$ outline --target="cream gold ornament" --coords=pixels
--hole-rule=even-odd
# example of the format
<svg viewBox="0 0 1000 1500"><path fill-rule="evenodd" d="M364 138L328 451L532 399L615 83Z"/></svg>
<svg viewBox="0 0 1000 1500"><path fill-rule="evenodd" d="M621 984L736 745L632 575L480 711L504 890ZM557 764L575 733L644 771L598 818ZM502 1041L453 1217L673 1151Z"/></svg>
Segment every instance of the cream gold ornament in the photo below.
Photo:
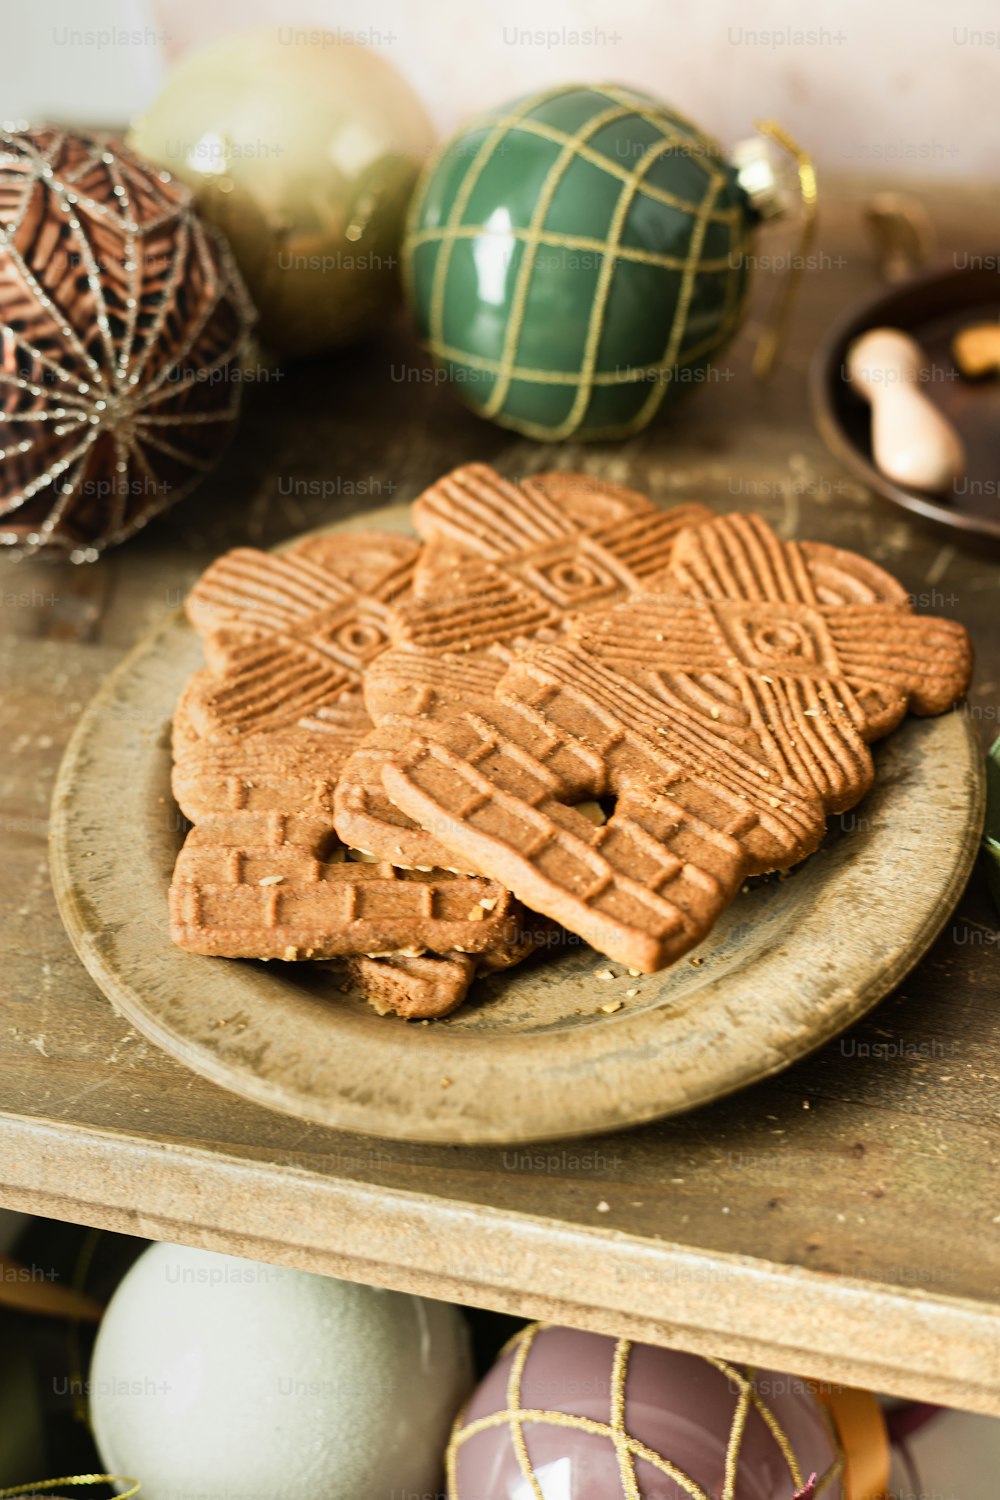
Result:
<svg viewBox="0 0 1000 1500"><path fill-rule="evenodd" d="M342 345L378 327L399 297L399 253L406 206L433 140L432 128L420 101L388 61L338 34L283 26L229 35L182 61L151 108L131 127L130 143L190 184L203 215L226 234L258 309L262 339L278 352L301 355Z"/></svg>
<svg viewBox="0 0 1000 1500"><path fill-rule="evenodd" d="M250 1500L254 1497L307 1497L311 1500L381 1500L392 1495L437 1495L449 1427L472 1382L467 1330L459 1310L444 1303L193 1248L161 1243L145 1249L111 1298L95 1347L89 1389L94 1437L107 1469L141 1478L141 1500Z"/></svg>

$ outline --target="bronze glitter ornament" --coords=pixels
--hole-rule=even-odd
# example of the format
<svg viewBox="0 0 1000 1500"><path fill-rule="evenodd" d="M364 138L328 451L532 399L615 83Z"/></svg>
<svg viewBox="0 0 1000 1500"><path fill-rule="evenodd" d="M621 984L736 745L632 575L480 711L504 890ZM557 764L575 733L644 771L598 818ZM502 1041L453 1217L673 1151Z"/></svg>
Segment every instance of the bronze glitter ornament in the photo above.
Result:
<svg viewBox="0 0 1000 1500"><path fill-rule="evenodd" d="M0 131L0 545L14 551L90 561L105 547L123 540L190 489L217 460L238 415L244 354L255 314L222 236L198 220L187 188L108 137L43 128L32 131Z"/></svg>

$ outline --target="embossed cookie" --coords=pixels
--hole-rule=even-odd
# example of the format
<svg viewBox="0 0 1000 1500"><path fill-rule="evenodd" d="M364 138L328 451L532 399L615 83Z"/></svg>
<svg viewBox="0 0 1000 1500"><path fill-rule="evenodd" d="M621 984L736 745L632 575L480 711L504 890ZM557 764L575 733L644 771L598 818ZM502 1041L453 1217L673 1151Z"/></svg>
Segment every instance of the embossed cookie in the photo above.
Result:
<svg viewBox="0 0 1000 1500"><path fill-rule="evenodd" d="M242 735L289 726L358 692L363 670L388 643L389 609L409 594L421 545L411 538L381 533L357 533L307 539L282 556L241 547L223 556L196 582L187 602L187 614L204 639L209 672L198 679L198 689L185 697L185 719L199 736Z"/></svg>
<svg viewBox="0 0 1000 1500"><path fill-rule="evenodd" d="M538 475L514 484L484 465L466 465L437 482L414 503L414 521L428 545L417 567L415 593L397 605L388 622L394 644L369 665L364 687L366 705L377 726L346 764L336 793L336 826L345 841L399 863L449 865L451 855L431 831L417 826L387 799L381 778L386 759L428 721L447 719L458 709L487 705L515 650L529 641L557 637L571 613L600 607L651 584L669 563L675 538L684 526L709 519L711 512L694 504L663 511L638 493L587 475L559 473Z"/></svg>
<svg viewBox="0 0 1000 1500"><path fill-rule="evenodd" d="M454 952L447 955L398 955L382 959L357 956L337 960L333 966L340 969L361 989L369 1003L380 1013L394 1013L408 1019L440 1017L453 1011L462 1003L474 978L510 967L522 961L537 947L544 947L556 929L536 914L520 911L517 938L510 944L476 955Z"/></svg>
<svg viewBox="0 0 1000 1500"><path fill-rule="evenodd" d="M428 870L408 871L348 860L333 828L333 796L344 761L371 727L360 694L361 671L387 642L387 610L409 591L420 544L406 538L365 533L307 540L282 557L242 548L221 558L196 584L187 608L204 639L208 668L194 675L182 698L175 721L173 786L180 808L194 824L178 857L169 895L172 938L189 951L219 956L292 959L343 955L368 956L353 972L367 994L405 1014L442 1014L461 999L460 977L490 948L520 955L525 946L515 902L495 883ZM397 970L385 955L424 955L417 985L411 961Z"/></svg>
<svg viewBox="0 0 1000 1500"><path fill-rule="evenodd" d="M851 807L874 777L868 742L894 728L907 710L932 715L948 709L967 687L972 664L968 635L952 621L915 616L901 587L880 569L854 554L811 543L782 543L759 517L728 516L684 531L677 540L669 572L672 586L575 619L567 636L519 654L495 688L491 702L420 735L386 764L382 781L399 809L431 829L461 868L486 873L614 959L648 972L664 967L699 942L748 875L790 866L817 847L828 812ZM608 822L597 828L573 807L586 797L612 800Z"/></svg>

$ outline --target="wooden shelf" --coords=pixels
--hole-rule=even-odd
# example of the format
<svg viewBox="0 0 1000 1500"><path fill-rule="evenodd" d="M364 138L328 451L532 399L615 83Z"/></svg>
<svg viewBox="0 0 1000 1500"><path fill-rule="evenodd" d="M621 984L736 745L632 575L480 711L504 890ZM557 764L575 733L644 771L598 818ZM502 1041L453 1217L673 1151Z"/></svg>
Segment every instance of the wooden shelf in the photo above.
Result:
<svg viewBox="0 0 1000 1500"><path fill-rule="evenodd" d="M48 796L61 751L88 696L137 635L177 604L201 568L227 545L266 545L340 515L409 497L446 467L469 458L491 459L511 475L555 461L595 467L663 498L698 498L721 509L757 509L782 529L864 550L898 574L924 607L963 619L975 635L979 666L970 709L991 739L1000 709L999 564L914 527L849 480L822 448L806 408L805 369L818 336L838 312L874 288L874 269L860 230L860 189L847 185L827 196L818 270L809 275L785 366L767 388L749 382L745 335L715 381L653 430L623 446L546 450L479 422L413 372L413 350L402 334L341 359L298 366L250 389L241 437L220 473L195 497L99 564L80 568L25 564L3 570L0 928L5 1023L0 1030L0 1204L146 1236L178 1240L530 1316L538 1316L1000 1414L1000 935L980 871L924 963L866 1022L777 1079L689 1117L576 1145L524 1150L433 1148L349 1137L284 1118L230 1096L173 1063L118 1019L74 957L56 914L45 865ZM973 189L927 195L945 249L989 248L1000 241L1000 207Z"/></svg>

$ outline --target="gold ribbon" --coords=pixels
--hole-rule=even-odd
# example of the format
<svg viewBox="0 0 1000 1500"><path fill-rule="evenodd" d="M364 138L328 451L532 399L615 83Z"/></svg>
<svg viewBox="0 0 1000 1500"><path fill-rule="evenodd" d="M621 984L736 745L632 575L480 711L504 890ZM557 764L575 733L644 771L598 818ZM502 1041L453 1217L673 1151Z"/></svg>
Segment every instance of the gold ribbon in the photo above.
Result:
<svg viewBox="0 0 1000 1500"><path fill-rule="evenodd" d="M890 1475L890 1446L884 1417L876 1397L866 1390L847 1387L814 1385L813 1389L818 1399L828 1412L840 1439L844 1457L844 1485L846 1500L883 1500L887 1493Z"/></svg>
<svg viewBox="0 0 1000 1500"><path fill-rule="evenodd" d="M755 376L764 380L771 374L786 336L789 321L818 225L818 193L815 167L812 159L784 129L779 123L772 119L755 122L755 129L763 136L773 141L792 156L796 165L802 213L802 225L797 246L783 289L778 295L771 318L760 335L754 354L752 368Z"/></svg>
<svg viewBox="0 0 1000 1500"><path fill-rule="evenodd" d="M0 1254L0 1305L28 1313L71 1318L78 1321L99 1322L104 1308L100 1304L77 1289L36 1278L31 1270L7 1255Z"/></svg>
<svg viewBox="0 0 1000 1500"><path fill-rule="evenodd" d="M16 1497L29 1497L40 1492L63 1487L79 1487L95 1485L108 1485L122 1484L131 1485L129 1489L119 1492L117 1500L128 1500L139 1493L141 1486L139 1482L128 1476L105 1474L83 1474L39 1481L0 1490L0 1500L16 1500Z"/></svg>
<svg viewBox="0 0 1000 1500"><path fill-rule="evenodd" d="M67 1330L67 1350L70 1369L74 1419L90 1428L90 1411L83 1378L83 1358L81 1344L81 1319L75 1316L70 1319ZM95 1252L102 1235L102 1230L91 1228L85 1237L78 1254L72 1277L72 1286L75 1293L81 1297L85 1296L85 1286Z"/></svg>

